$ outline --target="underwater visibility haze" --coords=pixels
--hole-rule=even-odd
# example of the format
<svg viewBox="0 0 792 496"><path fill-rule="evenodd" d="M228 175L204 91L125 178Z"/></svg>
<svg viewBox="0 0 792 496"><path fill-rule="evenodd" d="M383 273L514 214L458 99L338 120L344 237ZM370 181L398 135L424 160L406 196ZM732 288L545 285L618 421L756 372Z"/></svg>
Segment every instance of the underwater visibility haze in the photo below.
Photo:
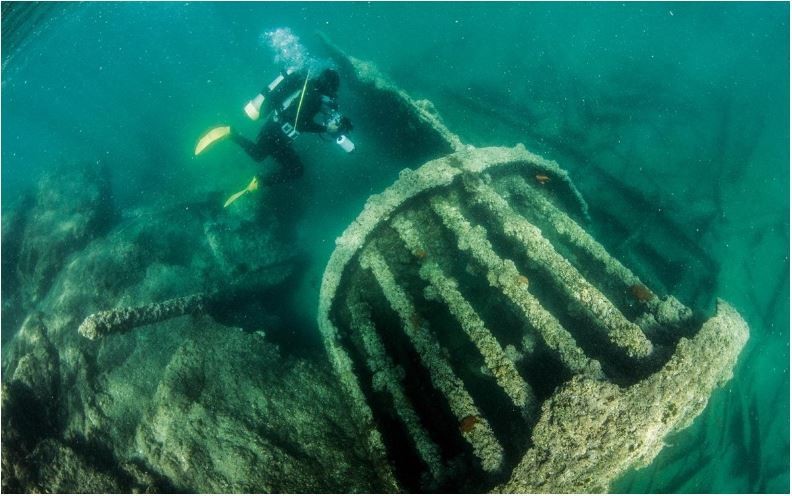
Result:
<svg viewBox="0 0 792 496"><path fill-rule="evenodd" d="M788 493L790 489L789 267L789 3L665 3L324 2L76 3L2 2L2 491L6 492L459 492Z"/></svg>

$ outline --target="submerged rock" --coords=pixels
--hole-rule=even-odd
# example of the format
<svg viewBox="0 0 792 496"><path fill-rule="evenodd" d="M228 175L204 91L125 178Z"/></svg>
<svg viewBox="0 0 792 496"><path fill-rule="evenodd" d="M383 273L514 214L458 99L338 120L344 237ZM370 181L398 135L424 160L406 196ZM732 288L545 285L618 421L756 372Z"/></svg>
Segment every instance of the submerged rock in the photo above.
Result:
<svg viewBox="0 0 792 496"><path fill-rule="evenodd" d="M108 228L114 212L112 202L109 177L106 167L97 163L80 165L64 164L43 177L37 187L34 204L27 216L25 226L22 232L16 265L21 284L23 300L28 308L37 303L47 293L55 276L63 266L68 256L80 249Z"/></svg>
<svg viewBox="0 0 792 496"><path fill-rule="evenodd" d="M100 471L96 465L70 447L54 439L45 439L36 449L27 463L30 468L26 479L18 480L20 486L12 489L27 492L54 493L114 493L125 492L131 489L116 473Z"/></svg>
<svg viewBox="0 0 792 496"><path fill-rule="evenodd" d="M257 291L276 287L293 273L295 252L276 219L254 204L239 212L195 207L151 208L128 212L124 220L101 235L97 216L78 213L76 205L95 205L88 199L63 204L63 191L48 199L40 198L24 225L20 252L25 254L28 298L35 312L3 349L3 490L21 492L137 492L141 491L264 492L376 491L378 487L337 393L336 383L325 362L285 357L264 335L222 325L206 314L151 321L133 332L92 342L76 333L79 325L91 312L152 303L204 291L256 298ZM52 239L47 238L45 226L53 226Z"/></svg>
<svg viewBox="0 0 792 496"><path fill-rule="evenodd" d="M7 346L7 353L16 357L15 361L4 363L3 374L8 382L14 382L30 390L32 400L39 405L37 409L43 413L47 418L55 418L55 409L58 401L60 368L58 353L50 341L41 314L33 314L25 322L15 340Z"/></svg>
<svg viewBox="0 0 792 496"><path fill-rule="evenodd" d="M133 450L177 486L185 490L199 492L342 492L374 491L376 486L370 475L371 470L356 451L355 434L346 419L346 410L336 391L334 381L328 370L309 362L283 358L262 334L249 334L222 327L209 320L200 320L190 331L189 335L170 358L144 417L137 428Z"/></svg>
<svg viewBox="0 0 792 496"><path fill-rule="evenodd" d="M271 209L267 209L259 197L251 197L235 203L226 211L226 215L219 216L204 223L203 230L209 247L219 269L230 285L246 287L251 289L274 286L284 281L294 270L296 249L282 228L281 221Z"/></svg>
<svg viewBox="0 0 792 496"><path fill-rule="evenodd" d="M37 470L36 464L28 460L30 454L36 450L39 443L56 433L59 396L59 361L57 352L48 339L45 328L38 314L28 318L15 339L3 349L4 356L14 356L14 360L3 363L2 410L2 445L3 491L21 492L33 476L29 472Z"/></svg>
<svg viewBox="0 0 792 496"><path fill-rule="evenodd" d="M18 330L26 314L20 289L20 281L17 269L17 263L25 226L33 200L32 194L25 194L14 208L4 208L2 215L2 232L0 236L2 240L2 249L0 253L2 257L2 266L0 270L2 290L2 311L0 314L3 343Z"/></svg>

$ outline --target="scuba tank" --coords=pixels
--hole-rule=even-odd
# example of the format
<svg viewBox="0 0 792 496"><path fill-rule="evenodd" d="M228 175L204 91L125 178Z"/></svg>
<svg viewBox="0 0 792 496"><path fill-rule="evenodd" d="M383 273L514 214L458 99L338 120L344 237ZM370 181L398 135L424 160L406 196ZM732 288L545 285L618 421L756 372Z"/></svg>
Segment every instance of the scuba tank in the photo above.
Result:
<svg viewBox="0 0 792 496"><path fill-rule="evenodd" d="M244 108L246 115L252 120L257 120L260 116L261 108L267 97L262 93L260 93L247 103ZM267 87L269 92L272 92L286 77L294 72L296 68L289 68L273 80Z"/></svg>

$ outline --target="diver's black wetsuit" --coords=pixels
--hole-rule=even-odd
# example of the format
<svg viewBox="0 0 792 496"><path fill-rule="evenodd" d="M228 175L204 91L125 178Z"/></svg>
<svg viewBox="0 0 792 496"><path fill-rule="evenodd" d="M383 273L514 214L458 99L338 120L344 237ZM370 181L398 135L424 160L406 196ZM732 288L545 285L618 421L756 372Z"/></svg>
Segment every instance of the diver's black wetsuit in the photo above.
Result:
<svg viewBox="0 0 792 496"><path fill-rule="evenodd" d="M263 183L267 185L282 183L296 179L302 176L304 168L301 160L291 145L292 140L282 128L294 126L298 108L300 107L299 119L295 129L300 133L306 132L319 133L327 131L327 127L314 121L315 116L323 109L323 96L332 101L337 90L337 82L328 84L325 78L308 79L301 107L300 106L300 95L305 84L306 73L298 71L286 76L283 81L271 91L267 88L261 93L267 96L261 114L265 115L275 110L275 114L265 123L254 142L232 131L230 138L245 150L252 159L260 163L271 155L279 165L279 169L264 179Z"/></svg>

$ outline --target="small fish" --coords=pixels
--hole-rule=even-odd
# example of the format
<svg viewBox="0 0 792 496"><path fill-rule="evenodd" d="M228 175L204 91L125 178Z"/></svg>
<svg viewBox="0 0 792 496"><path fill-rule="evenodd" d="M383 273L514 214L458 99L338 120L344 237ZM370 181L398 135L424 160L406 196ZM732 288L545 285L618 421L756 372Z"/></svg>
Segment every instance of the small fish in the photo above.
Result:
<svg viewBox="0 0 792 496"><path fill-rule="evenodd" d="M548 176L543 174L537 174L535 177L538 182L542 185L546 184L548 182L552 179Z"/></svg>
<svg viewBox="0 0 792 496"><path fill-rule="evenodd" d="M481 422L478 416L472 415L468 415L461 420L459 426L460 432L467 433L473 430L477 423Z"/></svg>
<svg viewBox="0 0 792 496"><path fill-rule="evenodd" d="M653 296L650 290L645 286L641 284L634 284L629 287L629 289L632 295L637 301L641 302L645 302L650 300Z"/></svg>

